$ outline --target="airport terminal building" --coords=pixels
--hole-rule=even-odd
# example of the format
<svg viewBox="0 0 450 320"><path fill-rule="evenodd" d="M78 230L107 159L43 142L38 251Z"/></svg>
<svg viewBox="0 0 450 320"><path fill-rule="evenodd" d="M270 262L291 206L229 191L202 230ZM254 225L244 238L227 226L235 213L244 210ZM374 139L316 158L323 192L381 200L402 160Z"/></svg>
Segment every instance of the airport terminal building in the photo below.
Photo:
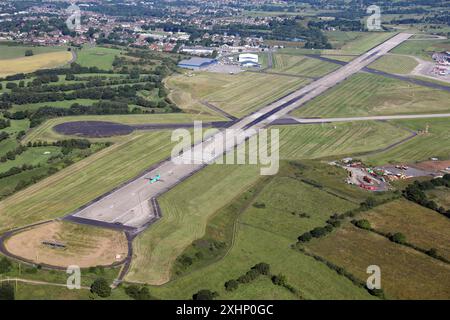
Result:
<svg viewBox="0 0 450 320"><path fill-rule="evenodd" d="M239 55L239 61L242 67L258 67L260 66L259 62L259 58L257 54L247 53L243 53Z"/></svg>
<svg viewBox="0 0 450 320"><path fill-rule="evenodd" d="M178 63L178 67L195 70L207 67L208 66L216 63L217 61L214 59L204 58L194 57L192 58L183 60Z"/></svg>

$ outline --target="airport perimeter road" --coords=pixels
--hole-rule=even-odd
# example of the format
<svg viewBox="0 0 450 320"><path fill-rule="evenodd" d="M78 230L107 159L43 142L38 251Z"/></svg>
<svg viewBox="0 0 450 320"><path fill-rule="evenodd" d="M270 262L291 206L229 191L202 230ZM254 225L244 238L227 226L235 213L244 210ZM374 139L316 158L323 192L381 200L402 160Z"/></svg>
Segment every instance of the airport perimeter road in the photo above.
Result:
<svg viewBox="0 0 450 320"><path fill-rule="evenodd" d="M94 225L100 223L118 225L136 228L136 232L142 230L157 218L151 204L151 199L160 195L203 168L207 164L176 164L168 159L152 169L147 173L137 178L118 189L100 198L66 218L74 221L78 218L80 223L87 223L91 220ZM328 74L291 94L286 96L248 116L247 116L232 124L229 128L243 130L246 137L256 134L256 130L263 128L314 98L351 76L412 36L411 34L401 33L355 59L341 68ZM200 155L202 150L214 150L217 143L214 137L210 138L192 147L193 155ZM160 174L161 181L150 184L148 178ZM227 146L226 151L234 149L239 142ZM176 158L189 158L189 151ZM212 155L209 160L215 160Z"/></svg>
<svg viewBox="0 0 450 320"><path fill-rule="evenodd" d="M339 118L300 118L290 117L295 121L300 124L316 124L321 123L342 122L365 121L378 120L415 119L438 118L450 118L450 113L446 113L444 114L427 114L405 115L378 116L353 117Z"/></svg>

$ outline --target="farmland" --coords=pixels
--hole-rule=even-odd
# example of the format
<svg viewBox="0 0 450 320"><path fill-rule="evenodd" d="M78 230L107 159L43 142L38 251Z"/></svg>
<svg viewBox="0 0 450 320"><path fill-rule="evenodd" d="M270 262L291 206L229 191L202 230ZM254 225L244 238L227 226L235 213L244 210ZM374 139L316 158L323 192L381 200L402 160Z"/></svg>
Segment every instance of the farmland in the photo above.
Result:
<svg viewBox="0 0 450 320"><path fill-rule="evenodd" d="M170 132L136 133L129 139L102 150L87 158L82 160L23 190L0 202L0 219L3 230L31 223L61 216L67 214L120 184L135 176L151 165L163 159L169 155L171 149ZM18 217L15 212L22 212Z"/></svg>
<svg viewBox="0 0 450 320"><path fill-rule="evenodd" d="M406 56L392 55L385 55L369 66L371 68L385 72L399 74L407 74L411 73L418 64L418 63L414 58Z"/></svg>
<svg viewBox="0 0 450 320"><path fill-rule="evenodd" d="M429 196L431 200L435 201L438 205L443 207L447 209L450 209L450 193L448 189L442 188L436 188L436 189L428 191L427 190L427 195Z"/></svg>
<svg viewBox="0 0 450 320"><path fill-rule="evenodd" d="M408 136L408 132L386 123L376 122L355 122L351 123L342 123L318 125L292 126L284 126L274 127L280 129L280 157L283 159L309 159L349 154L379 149Z"/></svg>
<svg viewBox="0 0 450 320"><path fill-rule="evenodd" d="M406 200L401 199L380 206L373 209L360 217L366 219L371 223L371 227L378 231L385 233L392 233L400 232L406 236L407 242L426 250L433 248L437 249L438 254L450 260L450 250L448 246L450 239L448 231L450 227L450 222L448 218L434 211L428 209Z"/></svg>
<svg viewBox="0 0 450 320"><path fill-rule="evenodd" d="M429 134L421 134L415 137L411 140L385 152L380 153L373 155L362 157L366 162L375 165L380 165L388 163L403 162L410 162L427 160L431 157L438 157L442 159L446 159L450 158L450 136L449 134L450 126L447 119L430 119L426 120L418 120L398 121L392 122L394 123L415 131L424 131L429 124Z"/></svg>
<svg viewBox="0 0 450 320"><path fill-rule="evenodd" d="M13 42L0 42L0 60L9 59L13 59L17 58L24 57L26 51L31 50L34 55L64 51L68 49L65 47L59 47L29 46L19 45Z"/></svg>
<svg viewBox="0 0 450 320"><path fill-rule="evenodd" d="M53 68L65 65L72 60L72 53L67 51L58 51L56 52L52 52L39 54L34 56L0 60L0 77L3 77L19 73L29 73L41 69Z"/></svg>
<svg viewBox="0 0 450 320"><path fill-rule="evenodd" d="M307 244L307 248L316 254L342 267L363 281L368 277L366 270L369 265L377 265L381 268L382 276L382 288L389 299L448 299L450 295L450 266L415 250L392 242L384 237L369 231L361 230L349 224L340 228L330 235L322 239L316 239Z"/></svg>
<svg viewBox="0 0 450 320"><path fill-rule="evenodd" d="M301 117L335 117L358 116L381 115L408 114L432 113L447 112L450 110L450 106L447 102L450 98L450 93L445 91L434 89L413 84L399 80L387 78L381 76L368 74L356 74L321 96L308 103L303 107L293 112L293 115Z"/></svg>
<svg viewBox="0 0 450 320"><path fill-rule="evenodd" d="M293 169L288 169L268 183L264 183L260 192L243 193L250 200L251 206L235 207L241 212L234 228L234 238L232 246L225 256L217 262L192 271L161 286L154 287L150 290L159 298L189 298L193 293L202 288L208 288L218 291L221 299L251 298L259 291L258 298L270 298L273 285L269 282L259 280L249 288L242 284L237 291L230 293L224 290L223 283L228 279L236 278L254 264L264 261L270 264L273 273L281 272L286 275L290 283L301 292L302 296L308 299L345 298L371 298L364 290L356 287L349 281L311 258L295 252L290 247L299 231L323 223L328 217L331 211L343 211L355 205L320 191L299 181L285 176ZM169 281L169 274L165 270L169 269L174 260L192 240L203 235L206 221L210 221L214 225L217 221L214 212L234 197L239 202L241 189L237 190L236 176L246 184L256 182L257 176L249 166L219 166L215 165L205 169L166 194L160 201L166 214L158 223L138 237L136 244L136 258L127 279L131 281L145 281L154 284L161 284ZM211 208L205 208L200 204L210 195L209 190L217 192L223 188L226 192L227 200L217 200ZM208 209L211 220L206 219L202 226L183 226L182 221L188 217L197 219ZM175 232L173 227L178 219L179 225L185 232ZM265 208L256 208L256 203L265 203ZM296 298L285 293L278 298ZM302 213L309 215L309 219L298 217ZM326 199L318 206L317 198ZM174 207L178 207L178 214L174 215ZM198 237L191 237L195 229ZM161 260L161 256L173 256ZM201 187L191 188L193 184ZM277 227L268 229L268 225ZM232 219L227 224L234 224ZM222 171L227 171L223 177Z"/></svg>
<svg viewBox="0 0 450 320"><path fill-rule="evenodd" d="M407 41L396 48L392 50L392 53L408 55L412 55L422 59L431 61L431 56L433 52L437 51L441 51L450 50L450 40L419 40L413 41L415 40L411 40Z"/></svg>
<svg viewBox="0 0 450 320"><path fill-rule="evenodd" d="M172 90L188 92L178 100L178 104L181 108L194 109L193 105L198 106L198 101L205 100L215 105L221 109L235 116L243 116L307 84L308 80L276 75L249 73L246 72L234 75L200 72L191 77L180 75L170 77L166 82L167 87Z"/></svg>
<svg viewBox="0 0 450 320"><path fill-rule="evenodd" d="M77 52L77 63L83 66L88 67L96 67L102 70L112 70L113 66L114 57L120 55L121 51L116 49L107 48L99 47L85 47Z"/></svg>

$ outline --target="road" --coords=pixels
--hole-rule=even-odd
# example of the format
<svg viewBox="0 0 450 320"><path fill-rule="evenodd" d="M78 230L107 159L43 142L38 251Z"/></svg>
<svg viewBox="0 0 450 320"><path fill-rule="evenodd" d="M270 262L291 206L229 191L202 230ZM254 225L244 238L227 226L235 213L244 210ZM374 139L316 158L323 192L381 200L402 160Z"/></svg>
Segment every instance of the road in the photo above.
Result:
<svg viewBox="0 0 450 320"><path fill-rule="evenodd" d="M73 221L80 219L80 223L89 223L90 219L93 224L100 222L114 226L124 226L128 228L135 228L136 233L143 230L153 222L156 217L150 201L172 188L198 171L202 169L220 155L211 155L206 162L200 163L176 164L168 159L120 188L102 197L67 217ZM320 95L365 67L409 38L411 34L401 33L365 53L339 69L326 75L319 79L273 103L262 108L256 112L233 123L229 128L243 130L245 138L256 134L256 130L266 127L272 122L283 117L293 110L303 105L308 101ZM202 150L213 150L218 146L214 136L193 146L189 151L178 156L173 160L179 160L197 157L202 154ZM148 178L160 174L162 181L150 184ZM226 152L234 149L242 140L226 146Z"/></svg>
<svg viewBox="0 0 450 320"><path fill-rule="evenodd" d="M295 121L300 124L314 124L321 123L344 122L362 121L385 120L408 119L415 119L438 118L450 118L450 113L446 113L442 114L426 114L404 115L377 116L350 117L340 118L302 118L290 117Z"/></svg>

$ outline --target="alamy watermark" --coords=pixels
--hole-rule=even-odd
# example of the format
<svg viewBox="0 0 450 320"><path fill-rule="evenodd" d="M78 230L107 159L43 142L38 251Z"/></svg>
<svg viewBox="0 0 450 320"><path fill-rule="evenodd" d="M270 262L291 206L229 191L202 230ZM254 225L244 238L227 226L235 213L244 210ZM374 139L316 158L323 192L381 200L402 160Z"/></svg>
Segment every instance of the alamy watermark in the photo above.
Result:
<svg viewBox="0 0 450 320"><path fill-rule="evenodd" d="M66 21L66 24L69 30L74 31L79 31L81 27L81 11L79 7L75 4L71 4L66 10L66 11L69 15L69 16Z"/></svg>
<svg viewBox="0 0 450 320"><path fill-rule="evenodd" d="M379 266L375 265L371 265L367 267L366 273L371 275L367 278L366 285L369 290L380 289L381 289L381 270Z"/></svg>
<svg viewBox="0 0 450 320"><path fill-rule="evenodd" d="M262 129L256 130L252 128L243 130L229 128L223 131L218 132L214 129L203 130L202 121L195 121L193 136L190 130L184 129L177 129L172 132L172 142L178 142L172 150L171 155L171 159L174 164L211 164L211 163L232 165L235 164L248 164L261 165L260 171L261 175L274 175L278 172L279 166L279 129Z"/></svg>
<svg viewBox="0 0 450 320"><path fill-rule="evenodd" d="M81 289L81 270L79 266L75 265L71 265L67 267L66 273L69 275L67 279L66 284L67 288L71 290L76 289Z"/></svg>
<svg viewBox="0 0 450 320"><path fill-rule="evenodd" d="M368 14L372 14L367 18L366 25L367 29L370 31L377 31L382 30L381 25L381 10L379 6L375 5L372 5L367 8L366 13Z"/></svg>

